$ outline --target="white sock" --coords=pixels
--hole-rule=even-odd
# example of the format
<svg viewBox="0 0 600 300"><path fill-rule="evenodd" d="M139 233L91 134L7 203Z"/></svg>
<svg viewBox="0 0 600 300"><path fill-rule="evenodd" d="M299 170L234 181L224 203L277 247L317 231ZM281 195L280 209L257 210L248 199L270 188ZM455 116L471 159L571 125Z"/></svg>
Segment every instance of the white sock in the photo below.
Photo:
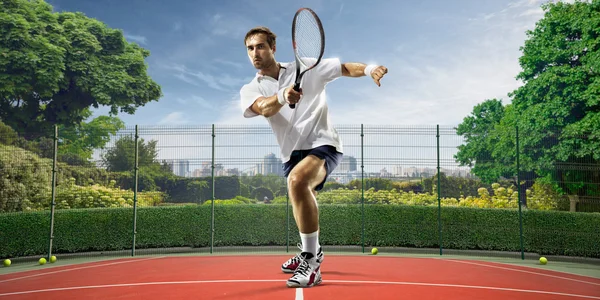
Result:
<svg viewBox="0 0 600 300"><path fill-rule="evenodd" d="M316 232L310 233L300 233L302 244L303 249L302 250L303 252L307 252L312 253L315 257L317 254L317 252L320 246L319 241L319 233L317 230Z"/></svg>

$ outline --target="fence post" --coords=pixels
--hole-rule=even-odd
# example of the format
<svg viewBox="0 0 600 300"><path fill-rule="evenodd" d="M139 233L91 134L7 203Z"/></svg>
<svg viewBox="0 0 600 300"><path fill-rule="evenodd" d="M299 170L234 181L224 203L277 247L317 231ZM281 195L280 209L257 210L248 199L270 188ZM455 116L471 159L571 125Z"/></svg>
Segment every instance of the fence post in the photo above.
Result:
<svg viewBox="0 0 600 300"><path fill-rule="evenodd" d="M216 125L212 124L212 144L211 167L211 175L212 189L211 187L212 192L211 201L212 201L211 206L211 234L210 251L211 255L213 253L214 241L214 216L215 194L215 177L214 173L215 169L215 126Z"/></svg>
<svg viewBox="0 0 600 300"><path fill-rule="evenodd" d="M57 172L56 167L57 163L58 131L58 125L54 125L54 134L53 157L52 175L51 198L51 214L50 225L49 240L49 244L47 260L50 261L52 254L54 227L54 218L56 202L56 174Z"/></svg>
<svg viewBox="0 0 600 300"><path fill-rule="evenodd" d="M519 149L519 136L518 125L515 127L516 131L516 161L517 169L516 167L517 183L518 199L519 211L519 215L520 237L521 259L524 260L524 256L523 235L522 210L521 208L522 204L520 182L520 163L519 156L520 158Z"/></svg>
<svg viewBox="0 0 600 300"><path fill-rule="evenodd" d="M290 193L286 192L286 235L286 252L289 252L289 246L290 228L290 222L289 203L289 194Z"/></svg>
<svg viewBox="0 0 600 300"><path fill-rule="evenodd" d="M440 163L440 143L439 124L437 124L436 129L437 151L437 183L438 217L438 226L439 244L440 250L439 248L439 253L441 256L443 251L442 240L442 236L441 213L441 186L440 176L441 178L440 170L441 172Z"/></svg>
<svg viewBox="0 0 600 300"><path fill-rule="evenodd" d="M138 185L139 159L138 155L139 150L138 148L139 140L138 125L135 125L135 129L134 164L134 189L133 212L133 217L132 240L132 249L131 256L135 256L136 235L137 233L137 201Z"/></svg>
<svg viewBox="0 0 600 300"><path fill-rule="evenodd" d="M364 133L363 124L361 124L361 134L360 132L361 140L361 203L362 225L362 232L361 236L362 252L365 253L365 222L364 201L364 189L365 191L364 182Z"/></svg>

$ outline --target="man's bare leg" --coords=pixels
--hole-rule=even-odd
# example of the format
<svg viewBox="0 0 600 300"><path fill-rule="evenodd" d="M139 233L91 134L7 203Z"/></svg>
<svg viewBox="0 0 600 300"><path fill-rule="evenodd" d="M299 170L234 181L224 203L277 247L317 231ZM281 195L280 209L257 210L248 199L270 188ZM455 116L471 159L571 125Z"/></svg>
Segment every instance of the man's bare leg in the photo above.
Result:
<svg viewBox="0 0 600 300"><path fill-rule="evenodd" d="M313 155L309 155L295 166L288 176L288 184L289 194L293 209L293 213L301 235L303 247L303 251L310 252L314 255L316 255L318 248L319 215L315 187L324 180L326 174L325 161Z"/></svg>

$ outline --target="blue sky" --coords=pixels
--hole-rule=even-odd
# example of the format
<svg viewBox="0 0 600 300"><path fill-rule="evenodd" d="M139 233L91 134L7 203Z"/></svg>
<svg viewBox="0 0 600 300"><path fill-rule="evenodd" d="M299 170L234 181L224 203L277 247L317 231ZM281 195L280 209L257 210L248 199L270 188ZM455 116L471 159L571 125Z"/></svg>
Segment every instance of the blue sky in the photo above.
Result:
<svg viewBox="0 0 600 300"><path fill-rule="evenodd" d="M528 30L543 16L539 0L511 0L409 1L387 0L377 2L330 0L234 0L226 1L154 0L47 0L58 11L80 11L105 23L110 27L122 29L129 41L138 43L152 53L147 60L150 76L162 86L164 97L139 109L134 115L120 114L120 118L129 125L267 124L263 118L244 119L240 111L239 88L254 77L255 72L246 55L243 38L248 29L258 25L269 26L278 36L276 58L281 61L293 61L291 46L291 22L296 9L304 6L313 8L321 17L326 33L325 56L348 61L383 64L390 70L379 88L368 78L341 78L328 85L330 111L333 122L337 124L456 125L472 111L473 106L491 98L500 98L509 103L508 94L521 84L514 79L520 70L518 58ZM96 110L95 115L106 114L109 109Z"/></svg>

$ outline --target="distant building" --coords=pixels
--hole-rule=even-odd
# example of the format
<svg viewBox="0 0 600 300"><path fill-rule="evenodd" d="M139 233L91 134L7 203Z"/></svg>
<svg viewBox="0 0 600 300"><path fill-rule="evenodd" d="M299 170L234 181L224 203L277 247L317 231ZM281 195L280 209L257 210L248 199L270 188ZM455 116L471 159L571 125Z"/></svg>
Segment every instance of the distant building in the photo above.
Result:
<svg viewBox="0 0 600 300"><path fill-rule="evenodd" d="M184 177L188 176L188 175L190 171L190 162L187 160L178 160L173 162L172 169L174 174L178 176Z"/></svg>
<svg viewBox="0 0 600 300"><path fill-rule="evenodd" d="M352 172L357 171L357 161L355 157L351 156L343 156L342 160L339 165L336 169L335 171L340 173L345 172Z"/></svg>
<svg viewBox="0 0 600 300"><path fill-rule="evenodd" d="M282 160L276 157L276 155L272 153L270 153L265 156L264 155L262 166L262 175L276 174L277 175L283 175L282 162Z"/></svg>

